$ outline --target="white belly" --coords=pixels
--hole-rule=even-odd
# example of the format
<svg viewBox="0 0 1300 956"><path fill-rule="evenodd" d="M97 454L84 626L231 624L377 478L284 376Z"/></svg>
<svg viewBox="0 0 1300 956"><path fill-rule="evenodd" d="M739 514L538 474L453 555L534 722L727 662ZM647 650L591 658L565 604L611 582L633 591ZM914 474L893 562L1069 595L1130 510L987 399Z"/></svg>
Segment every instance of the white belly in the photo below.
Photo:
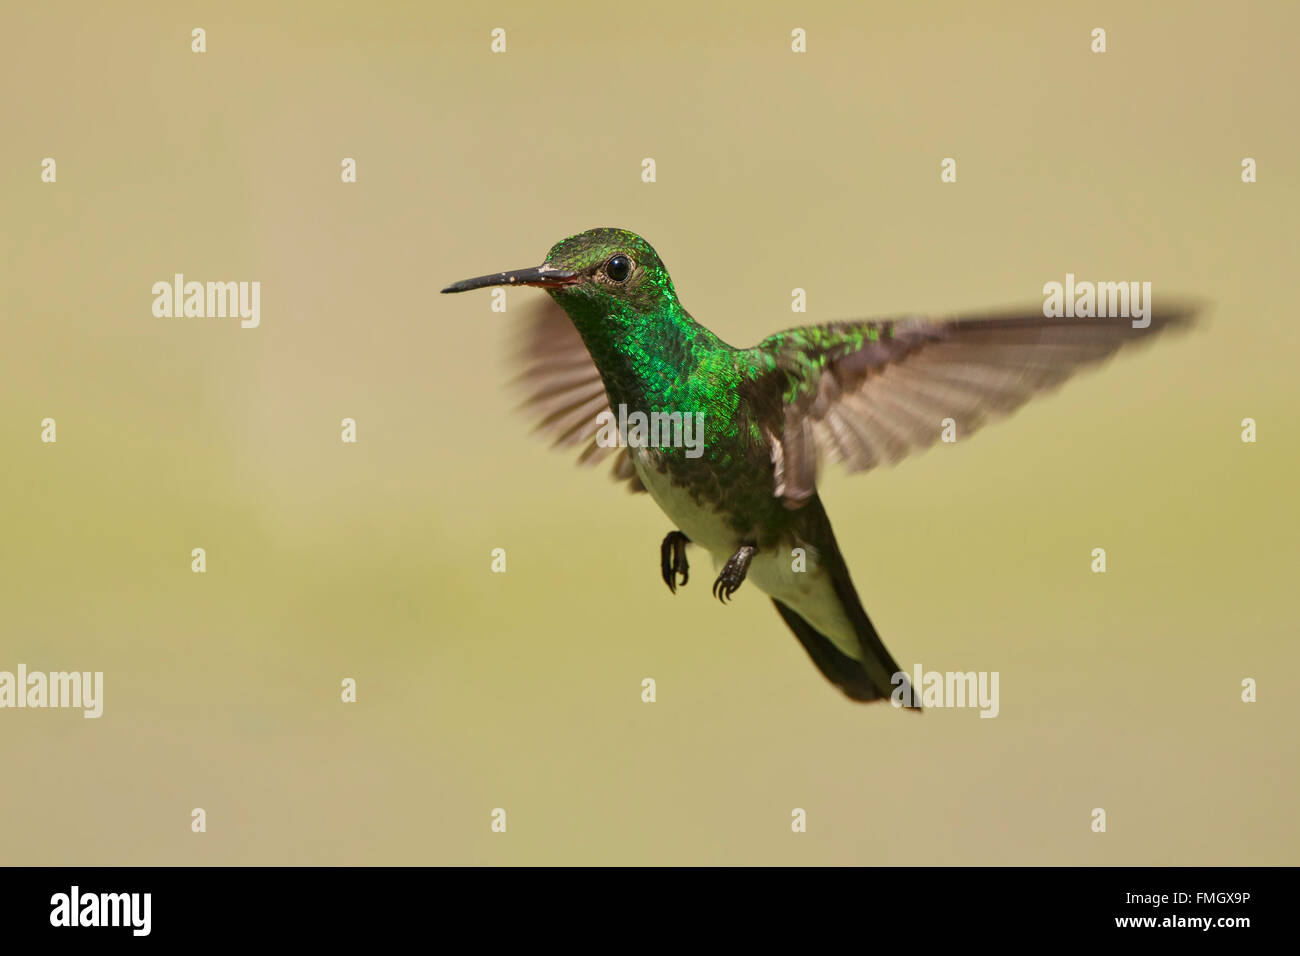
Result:
<svg viewBox="0 0 1300 956"><path fill-rule="evenodd" d="M856 634L835 593L828 573L821 567L816 550L805 543L790 541L771 549L760 549L751 561L746 581L795 610L846 654L856 659L863 657ZM643 460L646 451L633 448L633 458L638 476L650 495L674 524L695 544L706 549L712 557L715 573L744 543L726 518L707 506L697 503L685 489L672 485L668 475L657 470L652 463ZM805 551L804 570L796 571L796 560L793 551L797 546Z"/></svg>

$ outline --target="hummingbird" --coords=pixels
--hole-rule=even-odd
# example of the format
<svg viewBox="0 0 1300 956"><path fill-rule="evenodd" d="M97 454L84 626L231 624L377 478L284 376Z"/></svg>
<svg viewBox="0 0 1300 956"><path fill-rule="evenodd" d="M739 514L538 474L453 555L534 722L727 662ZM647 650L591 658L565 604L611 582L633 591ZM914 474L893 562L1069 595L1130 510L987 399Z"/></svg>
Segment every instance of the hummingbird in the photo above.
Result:
<svg viewBox="0 0 1300 956"><path fill-rule="evenodd" d="M864 609L817 490L822 462L842 462L852 473L890 465L937 442L946 428L963 438L1123 347L1190 323L1194 310L1184 305L1150 312L1148 325L1138 329L1129 318L1045 317L1041 308L948 318L915 316L834 322L781 331L748 348L733 347L694 319L680 303L668 271L648 241L625 229L596 227L555 243L540 266L464 279L441 290L447 294L497 286L545 289L550 301L530 312L522 337L524 406L560 446L581 447L579 461L587 465L614 456L613 477L634 492L647 493L674 525L660 544L660 575L672 594L689 581L688 544L707 550L717 571L711 593L726 604L747 579L765 593L818 670L852 702L893 699L896 706L919 710L921 704ZM639 413L646 418L703 415L703 447L687 448L674 441L611 440L610 423Z"/></svg>

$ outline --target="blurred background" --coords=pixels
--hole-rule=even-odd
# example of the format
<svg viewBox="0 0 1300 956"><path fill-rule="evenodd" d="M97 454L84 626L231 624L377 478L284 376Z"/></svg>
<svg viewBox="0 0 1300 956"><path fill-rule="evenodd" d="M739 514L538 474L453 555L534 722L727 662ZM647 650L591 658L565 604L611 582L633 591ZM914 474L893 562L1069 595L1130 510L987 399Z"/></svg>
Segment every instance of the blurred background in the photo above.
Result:
<svg viewBox="0 0 1300 956"><path fill-rule="evenodd" d="M0 711L0 862L12 864L1295 864L1300 857L1296 594L1296 213L1300 205L1293 3L907 5L739 4L300 4L160 3L15 5L3 28L0 277L0 669L104 671L104 717L61 710ZM439 297L450 280L539 263L554 241L597 224L629 227L655 244L693 315L739 346L787 326L858 317L1039 305L1048 280L1135 280L1211 303L1200 330L1118 359L973 438L860 477L828 473L821 491L867 609L903 667L1000 672L1000 716L935 709L920 718L848 703L820 677L765 598L751 586L725 608L711 598L707 556L675 597L659 580L658 545L670 526L655 506L534 439L509 390L512 314L540 291L510 291L506 316L490 312L490 294ZM180 271L189 279L261 281L261 324L153 317L151 285ZM1107 548L1108 574L1090 573L1092 548ZM808 314L790 313L792 288L807 289ZM958 182L939 183L942 158L957 159ZM357 184L340 183L342 158L357 159ZM1092 28L1106 28L1108 53L1090 53ZM57 159L57 184L40 182L42 158ZM57 419L57 444L39 441L43 418ZM790 833L794 807L808 811L808 833ZM1258 160L1258 183L1240 182L1245 156ZM357 444L340 442L342 418L357 420ZM357 703L339 702L344 677L357 680ZM1258 703L1240 702L1245 677L1258 680ZM494 807L508 811L507 833L489 831ZM657 679L658 703L641 703L644 677ZM807 30L807 54L790 52L793 28ZM1240 441L1244 417L1258 421L1258 443ZM508 573L489 572L496 547L507 549ZM194 547L207 549L207 573L190 572ZM207 833L190 832L193 807L206 809ZM206 29L207 53L191 53L192 28ZM1089 829L1094 807L1108 811L1106 834ZM506 53L489 52L494 27L506 29ZM657 183L640 181L644 157L656 159Z"/></svg>

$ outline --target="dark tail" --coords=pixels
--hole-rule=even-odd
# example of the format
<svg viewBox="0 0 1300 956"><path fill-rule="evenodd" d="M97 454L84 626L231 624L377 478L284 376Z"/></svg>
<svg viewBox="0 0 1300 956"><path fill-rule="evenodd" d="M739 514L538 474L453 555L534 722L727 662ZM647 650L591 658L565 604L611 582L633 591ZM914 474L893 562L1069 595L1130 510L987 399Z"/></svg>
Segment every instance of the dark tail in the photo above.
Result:
<svg viewBox="0 0 1300 956"><path fill-rule="evenodd" d="M820 559L830 573L834 591L856 634L861 654L860 660L846 654L794 610L773 598L776 608L823 675L852 700L864 702L890 698L901 686L901 701L906 708L921 712L920 700L906 675L899 682L893 679L901 670L881 640L863 607L831 531L829 521L819 500L814 497L804 508L809 518L820 525L815 539L819 542Z"/></svg>

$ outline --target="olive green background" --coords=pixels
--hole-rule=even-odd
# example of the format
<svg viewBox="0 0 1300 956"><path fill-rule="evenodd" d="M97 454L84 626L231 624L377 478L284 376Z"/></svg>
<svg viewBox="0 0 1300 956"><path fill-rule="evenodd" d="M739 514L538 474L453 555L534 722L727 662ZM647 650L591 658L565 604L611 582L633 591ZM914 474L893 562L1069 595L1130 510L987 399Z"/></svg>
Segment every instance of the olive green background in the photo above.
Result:
<svg viewBox="0 0 1300 956"><path fill-rule="evenodd" d="M26 864L440 863L1237 864L1300 862L1297 623L1296 215L1300 205L1294 3L844 4L279 4L13 4L0 41L2 331L0 347L0 669L103 670L106 712L0 710L0 862ZM848 703L822 679L756 588L719 607L705 554L675 598L658 578L658 543L671 526L656 508L533 438L509 391L512 318L490 312L490 295L438 296L450 280L538 263L554 240L597 224L630 227L657 246L692 314L738 345L795 323L1040 303L1045 281L1136 280L1211 303L1199 331L1117 360L972 438L868 475L827 474L822 492L867 608L902 666L1001 672L1001 716L935 709L920 717ZM260 280L263 322L153 318L151 285L178 272L193 280ZM358 159L359 183L340 183L342 157ZM359 444L340 442L341 418L358 420ZM1240 182L1242 157L1258 159L1259 183ZM808 314L790 314L792 288L808 290ZM489 53L491 28L506 28L508 53ZM1095 26L1107 28L1109 53L1088 52ZM1107 548L1107 574L1090 573L1091 548ZM339 702L342 678L358 680L358 703ZM958 183L938 181L945 156L958 159ZM791 28L808 30L808 53L790 52ZM38 440L45 416L58 420L57 445ZM207 54L190 53L192 27L207 29ZM39 182L44 156L58 160L57 184ZM494 547L507 548L508 573L489 573ZM193 547L207 548L208 573L190 573ZM1107 809L1108 833L1090 832L1092 807ZM489 832L492 808L508 810L507 833ZM1258 444L1239 440L1244 417L1258 420ZM641 703L642 678L658 680L658 703ZM808 833L791 834L792 808L808 811ZM1240 702L1244 677L1259 681L1258 703ZM207 833L190 832L191 808L207 810ZM640 182L642 158L657 159L658 182ZM541 292L514 290L511 312Z"/></svg>

